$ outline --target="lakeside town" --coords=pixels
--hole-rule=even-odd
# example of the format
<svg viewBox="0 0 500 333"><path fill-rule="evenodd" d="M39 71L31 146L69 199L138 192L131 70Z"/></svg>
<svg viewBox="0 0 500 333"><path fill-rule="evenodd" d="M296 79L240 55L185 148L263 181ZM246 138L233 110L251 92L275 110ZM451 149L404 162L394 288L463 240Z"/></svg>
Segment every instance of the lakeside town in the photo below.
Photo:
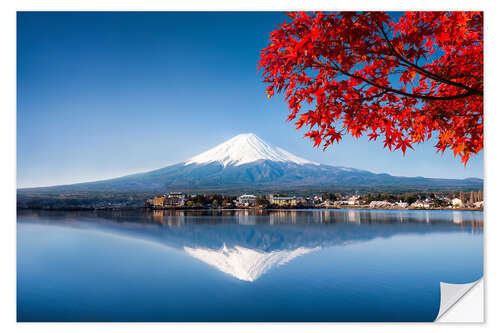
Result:
<svg viewBox="0 0 500 333"><path fill-rule="evenodd" d="M468 192L422 193L407 193L399 194L383 193L374 194L370 193L361 195L357 194L325 193L309 196L300 196L278 193L261 196L250 194L235 196L219 194L188 194L180 192L170 192L162 195L147 199L145 203L146 208L155 210L170 209L202 208L207 209L245 209L250 208L269 209L284 208L305 209L310 208L325 209L348 208L383 209L467 209L482 210L484 205L483 196L483 191L472 191Z"/></svg>

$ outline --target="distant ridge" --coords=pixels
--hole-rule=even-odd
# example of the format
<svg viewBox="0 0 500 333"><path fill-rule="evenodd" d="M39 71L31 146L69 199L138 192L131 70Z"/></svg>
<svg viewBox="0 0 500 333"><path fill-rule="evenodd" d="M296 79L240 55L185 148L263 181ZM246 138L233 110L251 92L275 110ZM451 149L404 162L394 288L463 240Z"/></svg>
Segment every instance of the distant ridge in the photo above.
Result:
<svg viewBox="0 0 500 333"><path fill-rule="evenodd" d="M309 190L326 191L362 189L371 190L472 190L483 189L483 180L478 178L456 179L446 179L415 177L396 177L385 173L379 174L353 168L324 165L304 159L266 142L254 134L247 133L238 135L214 147L183 162L155 170L107 180L41 188L19 189L17 193L59 193L95 191L100 192L156 192L174 191L197 192L224 192L239 193L249 191L271 191L290 190L305 191Z"/></svg>

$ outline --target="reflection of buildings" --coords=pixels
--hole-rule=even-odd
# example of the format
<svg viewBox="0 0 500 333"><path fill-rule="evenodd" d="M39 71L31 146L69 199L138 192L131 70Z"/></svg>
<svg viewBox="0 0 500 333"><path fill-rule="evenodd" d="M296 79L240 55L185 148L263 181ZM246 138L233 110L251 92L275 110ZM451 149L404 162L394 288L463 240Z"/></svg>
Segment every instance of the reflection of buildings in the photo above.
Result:
<svg viewBox="0 0 500 333"><path fill-rule="evenodd" d="M359 211L351 210L348 213L348 221L351 223L355 223L359 224L360 222L360 215Z"/></svg>
<svg viewBox="0 0 500 333"><path fill-rule="evenodd" d="M461 224L463 223L462 214L461 212L455 211L453 213L453 223L457 224Z"/></svg>
<svg viewBox="0 0 500 333"><path fill-rule="evenodd" d="M297 220L297 213L296 211L286 210L277 210L273 211L269 211L269 223L272 224L295 224Z"/></svg>
<svg viewBox="0 0 500 333"><path fill-rule="evenodd" d="M165 219L163 219L163 211L159 210L154 210L153 213L153 220L158 223L161 224L165 224Z"/></svg>
<svg viewBox="0 0 500 333"><path fill-rule="evenodd" d="M394 224L421 223L430 224L449 223L480 227L483 223L482 212L456 210L452 211L426 210L417 211L399 210L345 210L341 209L329 210L289 210L285 209L267 210L260 209L250 210L244 209L240 210L160 210L147 213L154 222L164 224L178 224L177 220L185 220L182 218L199 217L198 221L204 222L203 216L216 217L224 217L220 222L229 221L244 225L253 225L260 222L279 225L289 224L343 224L347 223L366 224Z"/></svg>
<svg viewBox="0 0 500 333"><path fill-rule="evenodd" d="M238 224L243 225L252 225L256 223L256 221L255 216L254 216L247 210L240 210L242 211L238 211L237 218Z"/></svg>
<svg viewBox="0 0 500 333"><path fill-rule="evenodd" d="M482 232L483 226L483 221L482 219L480 220L472 220L470 223L471 229L471 233L475 234L480 233Z"/></svg>
<svg viewBox="0 0 500 333"><path fill-rule="evenodd" d="M484 224L483 220L482 215L471 214L471 216L464 216L465 211L453 211L453 223L460 225L464 229L469 229L472 234L482 233L483 228ZM476 212L471 212L474 213Z"/></svg>
<svg viewBox="0 0 500 333"><path fill-rule="evenodd" d="M157 223L162 225L167 224L170 226L174 226L179 225L183 223L183 219L181 218L185 215L185 211L179 211L157 210L153 210L152 213L152 217L153 221ZM167 218L169 217L174 217L172 218Z"/></svg>

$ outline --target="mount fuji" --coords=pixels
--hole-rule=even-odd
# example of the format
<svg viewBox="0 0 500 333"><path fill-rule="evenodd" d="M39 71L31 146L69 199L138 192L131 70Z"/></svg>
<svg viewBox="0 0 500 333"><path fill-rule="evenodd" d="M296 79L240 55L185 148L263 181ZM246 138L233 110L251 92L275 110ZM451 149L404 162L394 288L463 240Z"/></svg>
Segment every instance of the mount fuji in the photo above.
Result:
<svg viewBox="0 0 500 333"><path fill-rule="evenodd" d="M282 149L265 142L253 133L238 135L227 141L186 161L152 171L107 180L42 188L36 189L50 192L85 191L140 192L191 191L206 192L211 191L240 193L245 191L312 190L382 189L418 190L475 189L483 188L483 180L478 178L456 179L443 179L416 177L396 177L385 173L379 174L352 168L325 165L304 159ZM35 189L20 189L26 191Z"/></svg>
<svg viewBox="0 0 500 333"><path fill-rule="evenodd" d="M308 164L319 165L318 163L309 161L296 156L278 147L272 146L261 139L252 133L247 134L240 134L225 142L207 151L192 158L185 162L186 165L193 164L199 164L220 163L223 167L234 166L238 166L259 161L265 160L274 162L291 163L302 165Z"/></svg>

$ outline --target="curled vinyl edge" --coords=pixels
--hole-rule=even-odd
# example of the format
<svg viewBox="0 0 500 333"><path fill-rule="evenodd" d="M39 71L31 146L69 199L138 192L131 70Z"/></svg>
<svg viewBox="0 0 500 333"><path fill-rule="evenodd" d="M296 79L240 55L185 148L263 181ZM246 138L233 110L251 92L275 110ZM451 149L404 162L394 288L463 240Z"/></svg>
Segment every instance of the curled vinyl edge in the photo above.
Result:
<svg viewBox="0 0 500 333"><path fill-rule="evenodd" d="M461 284L455 284L440 282L440 295L441 295L439 312L434 322L447 322L442 317L460 301L471 289L475 287L478 283L483 281L482 278L478 280L471 283Z"/></svg>

